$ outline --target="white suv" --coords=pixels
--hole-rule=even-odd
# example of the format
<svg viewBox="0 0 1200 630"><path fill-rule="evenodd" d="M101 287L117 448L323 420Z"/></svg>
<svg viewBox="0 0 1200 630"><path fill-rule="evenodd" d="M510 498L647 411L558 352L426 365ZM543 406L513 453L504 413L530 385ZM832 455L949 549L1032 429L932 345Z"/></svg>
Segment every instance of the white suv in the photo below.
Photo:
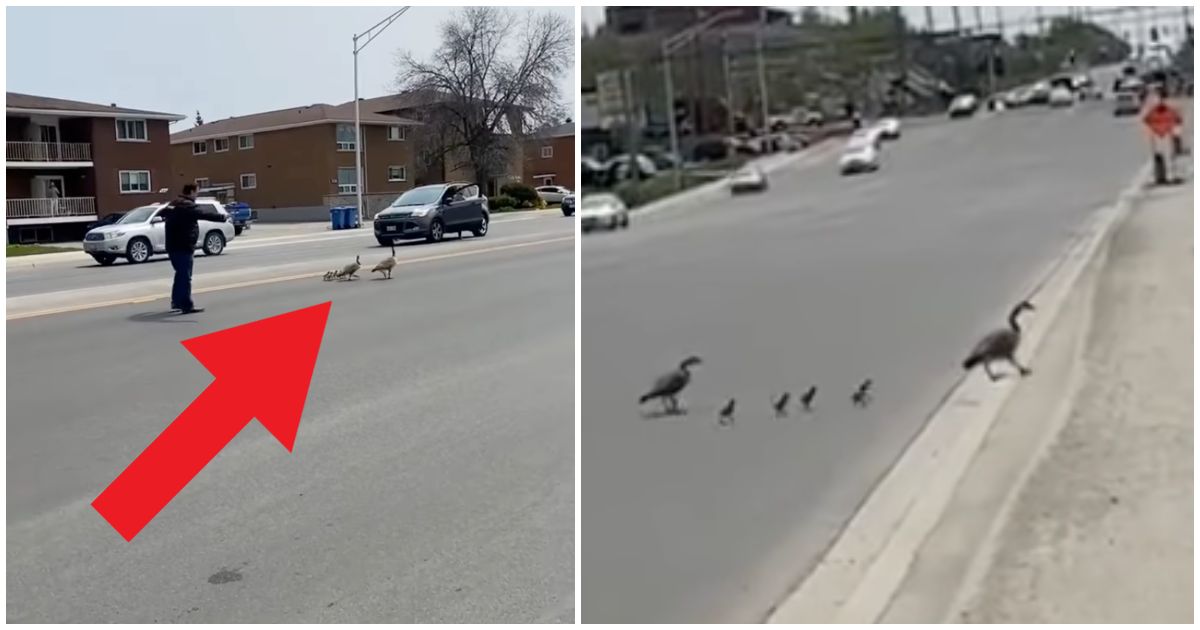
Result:
<svg viewBox="0 0 1200 630"><path fill-rule="evenodd" d="M84 250L102 265L110 265L118 258L124 258L131 263L145 262L154 254L166 252L165 233L165 219L158 215L168 203L157 203L133 209L115 223L90 230L84 237ZM224 251L226 244L235 237L235 228L222 204L214 200L203 199L196 202L202 208L216 211L227 217L225 222L202 220L198 221L199 233L196 248L203 250L206 255L219 255Z"/></svg>
<svg viewBox="0 0 1200 630"><path fill-rule="evenodd" d="M571 194L571 191L565 187L550 185L548 186L540 186L535 189L539 196L548 204L561 203L564 197Z"/></svg>

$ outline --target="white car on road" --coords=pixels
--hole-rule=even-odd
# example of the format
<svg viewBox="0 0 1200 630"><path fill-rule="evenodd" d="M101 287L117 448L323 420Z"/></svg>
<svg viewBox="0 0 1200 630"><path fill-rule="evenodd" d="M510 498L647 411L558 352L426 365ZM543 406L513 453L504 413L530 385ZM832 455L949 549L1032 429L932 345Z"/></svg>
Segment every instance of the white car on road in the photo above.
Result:
<svg viewBox="0 0 1200 630"><path fill-rule="evenodd" d="M143 263L155 254L166 253L165 219L159 215L168 203L157 203L136 208L127 213L116 223L96 228L86 233L83 242L84 250L102 265L110 265L118 258L124 258L131 263ZM223 252L227 243L235 238L235 228L222 204L214 200L203 199L196 201L199 207L219 212L227 218L223 223L204 220L198 221L199 233L196 248L202 250L207 255L218 255Z"/></svg>
<svg viewBox="0 0 1200 630"><path fill-rule="evenodd" d="M1057 86L1050 91L1049 98L1049 105L1052 107L1069 107L1073 105L1075 101L1075 95L1071 90L1063 86Z"/></svg>
<svg viewBox="0 0 1200 630"><path fill-rule="evenodd" d="M948 110L948 114L951 118L964 117L968 117L974 115L979 105L978 99L975 95L968 93L963 93L955 97L950 104Z"/></svg>
<svg viewBox="0 0 1200 630"><path fill-rule="evenodd" d="M744 192L762 192L768 189L768 181L764 172L760 169L754 166L745 166L734 173L730 178L729 183L731 194L738 194Z"/></svg>
<svg viewBox="0 0 1200 630"><path fill-rule="evenodd" d="M876 121L875 128L879 130L882 138L891 140L900 138L901 132L901 124L899 119L895 117L886 117Z"/></svg>
<svg viewBox="0 0 1200 630"><path fill-rule="evenodd" d="M627 228L629 223L628 209L622 200L618 196L608 193L590 193L583 197L578 210L578 215L582 232L589 232L597 227L612 230L619 228Z"/></svg>
<svg viewBox="0 0 1200 630"><path fill-rule="evenodd" d="M564 187L551 185L546 186L540 186L535 189L538 195L548 204L561 203L564 197L572 194L572 191Z"/></svg>
<svg viewBox="0 0 1200 630"><path fill-rule="evenodd" d="M880 166L878 143L872 135L854 135L847 144L839 161L839 170L842 175L878 170Z"/></svg>

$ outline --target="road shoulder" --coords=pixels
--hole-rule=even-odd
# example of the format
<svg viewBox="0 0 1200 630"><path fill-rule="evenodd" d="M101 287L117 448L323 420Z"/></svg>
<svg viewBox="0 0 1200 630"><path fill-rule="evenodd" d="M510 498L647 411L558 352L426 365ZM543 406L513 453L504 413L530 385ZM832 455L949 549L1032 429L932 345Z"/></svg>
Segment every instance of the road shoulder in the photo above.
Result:
<svg viewBox="0 0 1200 630"><path fill-rule="evenodd" d="M1094 296L1093 316L1082 359L1082 378L1064 425L1037 457L1028 478L1013 491L1014 502L979 559L947 621L998 623L1189 623L1193 618L1193 356L1193 184L1178 188L1154 190L1115 234L1108 260Z"/></svg>

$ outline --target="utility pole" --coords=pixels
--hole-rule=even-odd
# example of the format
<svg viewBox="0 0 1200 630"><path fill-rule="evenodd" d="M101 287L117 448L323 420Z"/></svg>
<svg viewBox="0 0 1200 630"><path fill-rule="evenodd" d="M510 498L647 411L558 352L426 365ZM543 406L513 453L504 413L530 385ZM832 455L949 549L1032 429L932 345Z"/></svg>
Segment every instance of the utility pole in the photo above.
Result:
<svg viewBox="0 0 1200 630"><path fill-rule="evenodd" d="M892 6L892 12L898 39L898 51L899 73L902 89L897 90L895 104L897 110L896 114L903 114L904 97L903 88L907 88L908 78L908 35L906 25L902 15L900 6Z"/></svg>
<svg viewBox="0 0 1200 630"><path fill-rule="evenodd" d="M756 36L756 51L761 100L761 104L762 126L764 133L769 130L769 114L768 89L766 73L763 52L763 48L762 25Z"/></svg>
<svg viewBox="0 0 1200 630"><path fill-rule="evenodd" d="M639 137L640 125L636 117L635 101L632 87L633 83L632 78L633 70L628 68L622 71L623 83L622 90L624 98L625 120L628 146L627 151L628 155L632 156L630 160L630 172L635 181L642 179L638 156L640 155Z"/></svg>
<svg viewBox="0 0 1200 630"><path fill-rule="evenodd" d="M1045 33L1044 20L1042 12L1042 7L1038 4L1035 8L1035 13L1038 33L1039 37L1044 37Z"/></svg>
<svg viewBox="0 0 1200 630"><path fill-rule="evenodd" d="M358 94L358 53L393 22L410 8L405 5L364 32L353 36L353 67L355 118L355 170L356 174L355 185L357 206L360 226L365 224L365 210L363 202L364 182L362 164L362 154L364 150L364 144L362 140L360 116L360 106ZM366 40L360 45L359 40L365 36Z"/></svg>
<svg viewBox="0 0 1200 630"><path fill-rule="evenodd" d="M734 135L736 126L735 119L734 93L730 68L730 57L728 43L728 35L722 31L722 51L723 71L726 94L726 100L728 135Z"/></svg>
<svg viewBox="0 0 1200 630"><path fill-rule="evenodd" d="M977 27L977 32L981 33L985 31L984 25L983 14L981 6L975 5L974 10Z"/></svg>
<svg viewBox="0 0 1200 630"><path fill-rule="evenodd" d="M1002 6L994 6L995 18L995 22L996 30L999 36L1003 39L1004 31L1004 27L1002 11Z"/></svg>
<svg viewBox="0 0 1200 630"><path fill-rule="evenodd" d="M925 8L925 15L926 25L927 31L932 32L936 31L933 11L933 7L926 5Z"/></svg>
<svg viewBox="0 0 1200 630"><path fill-rule="evenodd" d="M952 6L952 12L954 28L956 35L961 36L962 25L960 12L960 8L957 6Z"/></svg>

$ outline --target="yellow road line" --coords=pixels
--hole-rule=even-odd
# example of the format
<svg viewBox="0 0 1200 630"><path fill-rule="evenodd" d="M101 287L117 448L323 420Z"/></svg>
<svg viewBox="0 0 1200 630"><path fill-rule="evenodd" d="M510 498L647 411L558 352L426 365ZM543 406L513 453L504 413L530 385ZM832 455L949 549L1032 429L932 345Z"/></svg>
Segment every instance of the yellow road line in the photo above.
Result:
<svg viewBox="0 0 1200 630"><path fill-rule="evenodd" d="M165 295L161 293L156 294L78 305L60 307L6 316L7 321L31 318L114 306L144 303L164 299ZM398 260L397 267L412 264L461 257L574 240L574 235L498 246L402 260ZM198 294L284 282L301 279L322 277L326 272L320 271L244 281L194 290L193 293Z"/></svg>

